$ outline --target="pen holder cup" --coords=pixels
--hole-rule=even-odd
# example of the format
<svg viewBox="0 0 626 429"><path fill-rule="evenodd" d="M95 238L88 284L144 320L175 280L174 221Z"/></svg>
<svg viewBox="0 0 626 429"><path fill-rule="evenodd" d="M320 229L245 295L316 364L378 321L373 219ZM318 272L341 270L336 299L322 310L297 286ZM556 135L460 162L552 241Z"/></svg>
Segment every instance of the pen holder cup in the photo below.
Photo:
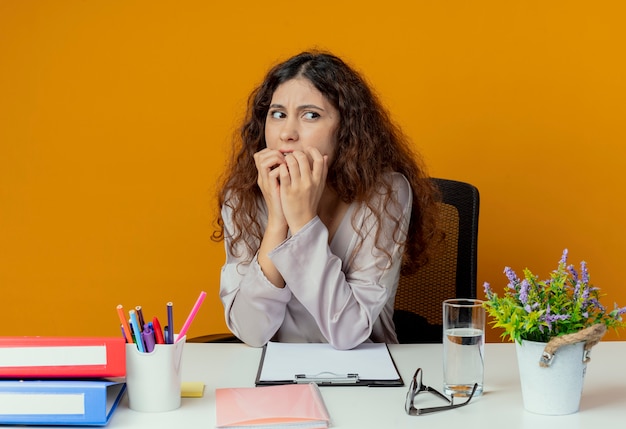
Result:
<svg viewBox="0 0 626 429"><path fill-rule="evenodd" d="M181 406L181 377L182 355L186 337L182 338L173 344L157 344L152 352L147 353L139 351L135 344L126 344L126 381L128 394L129 406L132 410L143 412L162 412L174 410Z"/></svg>

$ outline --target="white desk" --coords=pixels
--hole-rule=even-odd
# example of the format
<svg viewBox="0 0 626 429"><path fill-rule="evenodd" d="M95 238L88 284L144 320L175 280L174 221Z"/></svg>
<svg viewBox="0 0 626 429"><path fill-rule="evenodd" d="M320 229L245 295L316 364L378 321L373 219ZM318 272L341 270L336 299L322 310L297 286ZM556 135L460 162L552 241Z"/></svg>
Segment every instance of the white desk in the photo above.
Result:
<svg viewBox="0 0 626 429"><path fill-rule="evenodd" d="M565 416L542 416L526 412L523 407L514 344L487 344L485 352L485 393L464 408L422 416L407 416L404 410L404 403L409 381L418 365L424 369L424 383L440 389L442 382L442 345L389 345L391 352L406 385L402 387L334 387L322 386L321 390L332 420L332 427L343 429L440 427L485 428L514 428L551 429L565 427L569 429L583 428L622 427L626 417L626 342L602 342L593 348L587 371L580 412ZM107 428L169 428L215 428L215 388L220 387L253 387L262 350L239 344L195 344L187 343L183 358L183 381L203 381L206 385L204 398L183 398L181 409L164 413L140 413L128 409L127 398L123 399Z"/></svg>

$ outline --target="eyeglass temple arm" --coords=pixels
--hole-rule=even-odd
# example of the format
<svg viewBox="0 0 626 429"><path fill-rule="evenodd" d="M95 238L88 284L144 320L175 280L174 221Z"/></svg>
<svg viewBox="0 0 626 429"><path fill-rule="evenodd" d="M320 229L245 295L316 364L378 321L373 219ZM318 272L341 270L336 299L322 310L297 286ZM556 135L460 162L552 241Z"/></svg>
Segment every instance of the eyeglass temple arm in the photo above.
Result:
<svg viewBox="0 0 626 429"><path fill-rule="evenodd" d="M423 390L426 391L430 392L434 394L440 398L446 401L451 404L454 402L449 398L435 389L429 386L425 386Z"/></svg>
<svg viewBox="0 0 626 429"><path fill-rule="evenodd" d="M430 413L453 409L455 408L459 408L468 404L472 398L479 384L475 383L471 392L469 396L466 401L460 404L453 404L451 400L451 405L446 406L432 407L419 409L415 407L415 415L422 415Z"/></svg>

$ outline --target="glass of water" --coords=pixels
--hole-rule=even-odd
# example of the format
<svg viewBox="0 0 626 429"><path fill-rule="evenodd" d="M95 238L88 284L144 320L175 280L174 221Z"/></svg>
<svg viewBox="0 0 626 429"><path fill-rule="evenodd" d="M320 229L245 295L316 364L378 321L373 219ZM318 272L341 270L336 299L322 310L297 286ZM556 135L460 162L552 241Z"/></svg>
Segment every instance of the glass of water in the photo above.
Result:
<svg viewBox="0 0 626 429"><path fill-rule="evenodd" d="M474 396L480 396L483 390L484 368L484 336L486 313L481 300L471 299L451 299L443 301L443 357L444 393L449 396L464 397L470 396L475 384L478 384Z"/></svg>

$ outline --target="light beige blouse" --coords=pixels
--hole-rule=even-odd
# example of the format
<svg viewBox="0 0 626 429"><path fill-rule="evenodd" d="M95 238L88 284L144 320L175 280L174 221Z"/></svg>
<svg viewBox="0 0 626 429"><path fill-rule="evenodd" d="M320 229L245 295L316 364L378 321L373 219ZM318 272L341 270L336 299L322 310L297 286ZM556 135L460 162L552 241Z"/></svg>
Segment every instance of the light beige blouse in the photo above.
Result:
<svg viewBox="0 0 626 429"><path fill-rule="evenodd" d="M232 229L230 209L224 207L222 211L225 226L226 262L221 271L220 296L224 306L226 323L234 334L249 345L259 347L270 341L293 342L326 342L338 349L350 349L364 342L397 343L392 316L403 251L391 237L398 219L402 222L400 231L402 240L407 232L411 214L412 196L410 185L404 176L398 173L389 174L397 203L387 208L394 215L383 219L381 225L376 225L370 211L365 204L355 202L351 204L329 245L328 230L317 216L295 235L291 236L270 252L269 256L286 282L285 288L278 288L269 282L262 272L256 258L246 264L229 252L229 233ZM383 229L379 244L392 256L391 265L385 254L373 245L377 227ZM367 232L362 244L354 254L360 239L354 228ZM262 226L267 220L266 213L260 213Z"/></svg>

